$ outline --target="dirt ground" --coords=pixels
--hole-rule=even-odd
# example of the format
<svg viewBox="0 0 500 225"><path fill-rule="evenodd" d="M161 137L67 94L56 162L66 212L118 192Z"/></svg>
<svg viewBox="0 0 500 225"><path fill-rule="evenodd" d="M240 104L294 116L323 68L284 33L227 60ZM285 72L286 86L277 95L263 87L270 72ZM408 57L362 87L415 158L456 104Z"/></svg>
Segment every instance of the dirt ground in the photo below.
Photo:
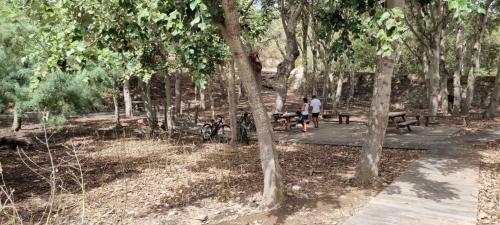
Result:
<svg viewBox="0 0 500 225"><path fill-rule="evenodd" d="M87 118L86 122L74 121L68 126L48 131L50 149L57 168L57 197L54 201L52 224L72 224L82 221L88 224L288 224L331 224L340 223L389 183L422 154L422 150L383 150L380 181L375 186L361 187L351 182L359 152L358 148L314 145L278 145L287 191L287 197L282 208L269 211L259 209L258 204L263 179L256 145L232 147L226 144L202 143L199 137L183 135L167 140L141 140L134 132L138 124L131 120L124 122L125 127L119 130L108 129L113 124L99 120L92 121ZM40 141L44 141L41 129L37 129L36 136L29 132L24 132L25 138L32 145L22 146L17 150L11 146L0 146L0 157L6 186L14 190L17 210L26 223L36 223L46 211L50 188L44 177L50 177L50 161L46 148ZM3 210L0 224L12 224L11 210ZM85 188L82 194L81 185L78 166L81 166ZM78 155L79 165L73 156Z"/></svg>
<svg viewBox="0 0 500 225"><path fill-rule="evenodd" d="M479 185L480 189L479 194L479 204L477 220L478 225L500 224L500 140L496 140L496 141L483 144L476 146L481 157L480 164ZM495 120L483 121L474 121L471 125L472 129L479 129L500 128L500 119Z"/></svg>

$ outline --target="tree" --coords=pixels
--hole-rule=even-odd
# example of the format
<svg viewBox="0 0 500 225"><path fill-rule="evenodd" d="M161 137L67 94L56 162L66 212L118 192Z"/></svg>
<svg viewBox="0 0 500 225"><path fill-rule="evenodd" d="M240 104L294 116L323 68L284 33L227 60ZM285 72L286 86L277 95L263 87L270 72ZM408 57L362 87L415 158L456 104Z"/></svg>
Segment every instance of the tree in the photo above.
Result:
<svg viewBox="0 0 500 225"><path fill-rule="evenodd" d="M286 38L285 51L285 56L282 62L278 64L277 72L278 82L279 84L277 88L275 104L275 112L281 112L286 102L286 98L288 90L287 83L291 72L295 66L295 60L300 56L296 35L296 30L299 18L301 14L303 6L303 2L298 0L298 2L291 0L287 1L283 0L278 0L278 7L280 14L283 27Z"/></svg>
<svg viewBox="0 0 500 225"><path fill-rule="evenodd" d="M125 116L129 118L130 118L133 116L132 101L130 90L130 78L125 78L123 82L123 91L125 110Z"/></svg>
<svg viewBox="0 0 500 225"><path fill-rule="evenodd" d="M477 23L476 25L477 29L474 36L472 50L472 59L471 57L472 64L467 81L466 97L465 102L462 109L462 114L468 114L473 101L474 93L474 88L476 79L479 73L480 63L481 46L482 44L484 35L486 28L487 17L490 5L492 4L493 0L486 0L482 6L481 13L477 14Z"/></svg>
<svg viewBox="0 0 500 225"><path fill-rule="evenodd" d="M436 1L417 1L413 0L409 1L410 5L407 15L405 17L406 24L407 24L421 46L424 50L423 54L425 54L426 60L424 60L425 66L428 95L428 106L431 115L436 115L439 109L439 97L438 93L441 82L440 72L441 54L441 41L443 24L448 19L449 15L445 9L445 2L440 0Z"/></svg>
<svg viewBox="0 0 500 225"><path fill-rule="evenodd" d="M275 144L272 129L260 92L253 70L248 57L245 53L244 46L241 40L241 28L239 22L238 6L234 0L222 0L223 19L216 22L224 39L230 48L233 57L238 67L239 76L242 80L248 95L253 115L256 123L257 133L259 143L261 163L264 175L263 205L272 207L280 203L284 196L284 187Z"/></svg>
<svg viewBox="0 0 500 225"><path fill-rule="evenodd" d="M490 103L485 113L485 116L488 118L493 118L497 115L498 107L499 103L500 105L500 62L498 62L497 65L497 73L496 75L494 88L491 94Z"/></svg>
<svg viewBox="0 0 500 225"><path fill-rule="evenodd" d="M234 61L232 60L228 63L227 63L224 69L224 73L225 73L227 77L228 95L229 110L230 126L232 127L231 132L231 143L234 145L238 139L238 135L237 124L237 117L236 113L237 109L237 103L235 75Z"/></svg>
<svg viewBox="0 0 500 225"><path fill-rule="evenodd" d="M368 126L368 133L362 147L360 159L357 166L355 176L358 181L362 183L369 183L373 178L378 176L378 166L380 159L388 121L388 115L390 102L391 84L391 80L393 72L399 53L397 49L398 45L401 40L403 30L400 20L403 15L402 11L404 7L404 0L390 0L386 2L387 10L376 17L376 23L381 25L377 33L377 37L381 43L380 46L380 55L373 92L373 97L369 113Z"/></svg>

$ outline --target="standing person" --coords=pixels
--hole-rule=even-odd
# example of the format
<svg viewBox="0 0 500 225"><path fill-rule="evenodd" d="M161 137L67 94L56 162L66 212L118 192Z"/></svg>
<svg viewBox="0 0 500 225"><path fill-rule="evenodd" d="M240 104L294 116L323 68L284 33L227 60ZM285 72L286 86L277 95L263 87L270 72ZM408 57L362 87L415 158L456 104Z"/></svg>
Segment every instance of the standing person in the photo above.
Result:
<svg viewBox="0 0 500 225"><path fill-rule="evenodd" d="M319 116L321 109L320 110L321 105L321 101L318 99L317 99L316 95L313 95L312 97L311 104L310 104L312 108L312 120L314 124L314 127L317 128L319 127Z"/></svg>
<svg viewBox="0 0 500 225"><path fill-rule="evenodd" d="M301 109L301 113L300 118L298 122L299 124L300 122L303 126L302 132L307 132L307 123L308 115L309 105L308 100L307 98L303 98L303 103Z"/></svg>

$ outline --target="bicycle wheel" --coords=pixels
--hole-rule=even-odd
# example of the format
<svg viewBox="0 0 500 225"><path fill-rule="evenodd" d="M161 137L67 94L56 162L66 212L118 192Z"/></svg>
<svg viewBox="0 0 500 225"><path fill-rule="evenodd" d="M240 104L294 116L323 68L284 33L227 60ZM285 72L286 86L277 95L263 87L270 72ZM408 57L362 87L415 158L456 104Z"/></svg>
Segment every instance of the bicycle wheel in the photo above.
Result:
<svg viewBox="0 0 500 225"><path fill-rule="evenodd" d="M201 129L201 133L202 139L206 141L207 139L208 141L211 137L212 129L212 125L210 124L204 124L202 128Z"/></svg>
<svg viewBox="0 0 500 225"><path fill-rule="evenodd" d="M221 142L226 142L230 141L231 137L231 130L229 125L224 124L220 126L217 132L217 135Z"/></svg>

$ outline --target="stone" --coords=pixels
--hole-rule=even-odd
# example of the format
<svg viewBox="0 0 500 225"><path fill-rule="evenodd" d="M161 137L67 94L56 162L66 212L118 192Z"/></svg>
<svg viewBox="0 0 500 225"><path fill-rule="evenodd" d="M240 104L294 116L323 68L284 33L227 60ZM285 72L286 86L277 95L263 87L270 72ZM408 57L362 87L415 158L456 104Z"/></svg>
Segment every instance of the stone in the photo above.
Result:
<svg viewBox="0 0 500 225"><path fill-rule="evenodd" d="M301 187L297 185L293 185L295 186L292 186L292 190L294 191L298 191L301 190Z"/></svg>
<svg viewBox="0 0 500 225"><path fill-rule="evenodd" d="M203 222L204 221L208 220L208 216L204 214L198 214L194 219L198 220Z"/></svg>
<svg viewBox="0 0 500 225"><path fill-rule="evenodd" d="M191 225L202 225L203 223L202 221L193 219L191 220L186 221L186 224Z"/></svg>

